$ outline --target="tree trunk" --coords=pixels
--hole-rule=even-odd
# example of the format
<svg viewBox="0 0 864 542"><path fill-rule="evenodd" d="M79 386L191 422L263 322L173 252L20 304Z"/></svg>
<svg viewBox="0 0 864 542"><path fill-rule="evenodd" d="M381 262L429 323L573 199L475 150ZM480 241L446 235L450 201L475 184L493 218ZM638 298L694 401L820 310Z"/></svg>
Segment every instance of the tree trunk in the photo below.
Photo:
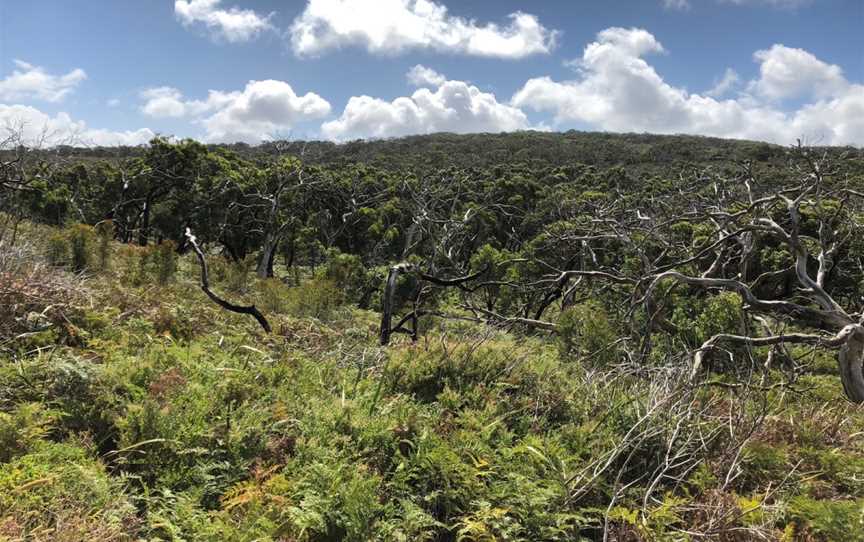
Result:
<svg viewBox="0 0 864 542"><path fill-rule="evenodd" d="M392 320L393 306L396 286L398 279L402 272L410 269L412 265L403 263L394 266L390 268L385 286L382 302L382 315L379 338L381 346L385 346L389 343L392 332Z"/></svg>
<svg viewBox="0 0 864 542"><path fill-rule="evenodd" d="M253 305L248 306L236 305L220 297L211 290L209 284L209 275L205 255L198 245L195 237L187 227L185 234L185 238L194 251L199 261L201 272L201 289L210 299L223 308L229 311L241 314L246 314L254 317L264 330L265 332L270 333L272 329L269 323L260 311Z"/></svg>
<svg viewBox="0 0 864 542"><path fill-rule="evenodd" d="M141 225L139 231L139 235L138 244L141 246L147 246L149 234L150 214L151 202L149 197L145 202L143 210Z"/></svg>
<svg viewBox="0 0 864 542"><path fill-rule="evenodd" d="M390 268L388 275L382 300L382 315L379 340L380 345L385 346L389 344L390 338L392 331L392 320L393 300L396 282L401 271L398 265Z"/></svg>
<svg viewBox="0 0 864 542"><path fill-rule="evenodd" d="M855 403L864 403L864 367L864 327L860 326L858 328L841 348L838 354L838 365L841 379L847 399Z"/></svg>
<svg viewBox="0 0 864 542"><path fill-rule="evenodd" d="M262 279L267 278L271 278L275 275L273 269L276 250L278 246L278 238L269 232L266 236L259 261L256 270L257 276Z"/></svg>

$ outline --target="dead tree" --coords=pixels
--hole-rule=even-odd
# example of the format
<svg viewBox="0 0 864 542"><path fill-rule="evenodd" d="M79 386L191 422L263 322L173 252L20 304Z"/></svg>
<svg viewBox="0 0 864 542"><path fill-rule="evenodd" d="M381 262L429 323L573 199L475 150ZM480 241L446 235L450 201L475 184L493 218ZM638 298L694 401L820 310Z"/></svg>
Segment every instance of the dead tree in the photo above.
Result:
<svg viewBox="0 0 864 542"><path fill-rule="evenodd" d="M254 305L246 306L233 304L221 298L210 289L209 282L209 275L206 260L203 252L199 246L195 237L189 228L186 228L185 233L186 240L196 254L201 268L201 288L209 298L221 307L229 311L241 314L245 314L253 316L265 331L269 334L272 330L268 321Z"/></svg>
<svg viewBox="0 0 864 542"><path fill-rule="evenodd" d="M769 184L760 180L750 164L744 164L739 175L731 177L708 170L682 179L663 193L643 195L614 194L590 210L582 209L572 220L574 228L548 236L549 253L561 259L557 262L534 254L529 258L534 265L549 272L520 280L489 283L489 287L508 288L528 300L517 314L482 309L469 302L465 307L492 321L555 331L555 322L540 319L552 303L564 300L578 290L594 295L612 295L619 307L626 307L633 337L641 337L642 345L635 357L645 361L652 348L650 336L657 330L677 332L667 318L673 300L668 295L674 288L735 293L741 300L744 319L768 318L793 328L789 332L758 335L759 326L747 326L748 333L719 333L692 351L694 375L700 371L709 355L714 357L729 345L749 348L802 344L837 350L838 367L845 394L852 402L864 403L864 312L857 286L837 286L843 276L837 266L851 264L847 246L861 233L864 193L830 163L826 155L818 155L800 146L791 150L790 168L786 179ZM698 243L693 235L675 236L681 228L700 231ZM775 254L773 261L761 261L760 250Z"/></svg>
<svg viewBox="0 0 864 542"><path fill-rule="evenodd" d="M433 311L426 311L419 309L420 299L423 291L422 284L414 297L412 310L407 314L393 327L392 322L394 301L397 282L400 276L404 274L413 274L422 282L428 282L439 287L462 287L467 283L476 279L486 272L486 269L461 277L447 279L438 277L422 272L418 266L411 263L404 262L390 267L385 285L382 303L382 314L379 339L382 346L389 344L392 333L408 333L415 342L418 336L418 319L422 316L430 314L442 315ZM410 330L405 327L410 321L411 325Z"/></svg>

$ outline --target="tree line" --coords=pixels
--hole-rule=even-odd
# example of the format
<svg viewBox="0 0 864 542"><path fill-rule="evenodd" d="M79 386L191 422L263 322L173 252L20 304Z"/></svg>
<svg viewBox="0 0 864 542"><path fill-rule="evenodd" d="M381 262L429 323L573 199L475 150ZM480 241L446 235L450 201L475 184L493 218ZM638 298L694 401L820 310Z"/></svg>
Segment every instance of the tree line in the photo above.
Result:
<svg viewBox="0 0 864 542"><path fill-rule="evenodd" d="M792 147L679 136L573 134L441 135L344 144L275 142L256 147L208 146L192 140L155 139L147 146L120 152L66 148L34 149L11 137L0 146L0 242L14 242L15 223L25 219L57 225L111 223L116 241L144 246L170 240L180 252L192 250L236 262L254 261L257 276L268 279L293 268L329 267L359 306L382 312L380 343L387 344L395 332L417 338L428 319L460 319L532 333L554 333L580 359L639 364L675 358L697 375L708 369L734 372L743 367L780 370L793 381L803 346L836 350L840 376L848 399L864 403L862 300L864 253L860 232L864 211L864 155L857 149Z"/></svg>

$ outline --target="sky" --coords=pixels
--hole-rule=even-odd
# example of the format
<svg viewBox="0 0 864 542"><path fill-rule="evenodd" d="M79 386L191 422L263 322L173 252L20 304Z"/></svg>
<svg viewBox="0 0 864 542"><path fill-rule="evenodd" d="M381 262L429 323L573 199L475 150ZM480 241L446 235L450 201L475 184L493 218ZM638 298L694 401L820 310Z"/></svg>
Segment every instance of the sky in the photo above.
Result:
<svg viewBox="0 0 864 542"><path fill-rule="evenodd" d="M195 138L207 142L258 142L275 139L320 139L344 141L446 131L464 133L527 130L576 130L704 135L791 144L801 138L807 144L864 146L864 0L500 0L0 0L0 130L19 129L32 142L90 145L138 145L157 135Z"/></svg>

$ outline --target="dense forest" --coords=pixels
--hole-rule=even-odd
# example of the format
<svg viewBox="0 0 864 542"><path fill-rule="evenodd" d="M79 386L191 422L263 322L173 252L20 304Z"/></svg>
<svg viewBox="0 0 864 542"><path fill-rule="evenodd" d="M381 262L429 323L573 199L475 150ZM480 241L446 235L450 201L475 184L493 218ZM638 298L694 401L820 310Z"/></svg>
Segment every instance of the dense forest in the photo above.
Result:
<svg viewBox="0 0 864 542"><path fill-rule="evenodd" d="M0 141L0 540L427 540L431 541L552 540L864 540L864 236L864 151L855 148L791 146L687 136L571 133L446 134L343 143L284 141L252 146L157 138L144 147L34 148L13 132Z"/></svg>

